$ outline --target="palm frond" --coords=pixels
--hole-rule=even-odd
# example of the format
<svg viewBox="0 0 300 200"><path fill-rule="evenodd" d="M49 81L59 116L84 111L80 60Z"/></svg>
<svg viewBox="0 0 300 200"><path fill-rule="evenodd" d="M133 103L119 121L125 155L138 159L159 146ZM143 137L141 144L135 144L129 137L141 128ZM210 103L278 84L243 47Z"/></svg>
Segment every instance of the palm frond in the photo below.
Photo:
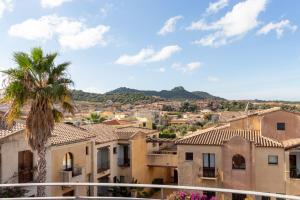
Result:
<svg viewBox="0 0 300 200"><path fill-rule="evenodd" d="M18 53L14 53L14 60L16 63L18 67L19 68L25 70L23 69L27 69L30 68L32 64L32 60L30 59L29 55L23 52L16 52Z"/></svg>
<svg viewBox="0 0 300 200"><path fill-rule="evenodd" d="M34 62L36 63L40 61L43 57L43 52L42 48L38 47L34 48L31 50L31 56Z"/></svg>

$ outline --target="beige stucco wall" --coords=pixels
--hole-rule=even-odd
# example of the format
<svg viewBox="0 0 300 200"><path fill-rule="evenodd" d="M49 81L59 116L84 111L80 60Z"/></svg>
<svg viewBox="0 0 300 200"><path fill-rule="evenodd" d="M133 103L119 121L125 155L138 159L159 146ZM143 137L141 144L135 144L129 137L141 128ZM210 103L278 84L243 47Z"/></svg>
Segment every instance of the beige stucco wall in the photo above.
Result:
<svg viewBox="0 0 300 200"><path fill-rule="evenodd" d="M82 169L82 174L77 177L73 179L80 182L88 182L88 178L87 174L92 173L92 142L90 141L86 141L88 142L84 142L66 145L60 146L56 146L50 147L51 149L51 157L49 161L48 159L48 165L51 170L51 182L62 182L61 175L63 164L63 159L66 153L70 152L73 156L74 162L74 167L81 167ZM73 189L74 188L68 188L62 189L62 187L57 186L59 187L51 187L50 191L51 195L56 196L60 196L69 191ZM86 187L80 187L79 192L80 195L85 195L87 194ZM90 154L86 155L86 147L90 148L89 149L89 153Z"/></svg>
<svg viewBox="0 0 300 200"><path fill-rule="evenodd" d="M280 148L256 148L255 151L255 163L256 161L255 170L255 188L253 188L257 191L267 192L280 193L285 193L285 156L284 149ZM277 155L278 157L278 165L269 165L268 162L268 156L271 155Z"/></svg>
<svg viewBox="0 0 300 200"><path fill-rule="evenodd" d="M170 180L170 170L172 169L165 167L148 167L147 164L147 153L148 155L147 145L144 134L137 134L131 141L131 158L132 177L138 181L138 183L152 183L152 181L156 178L163 178L164 182L169 182Z"/></svg>
<svg viewBox="0 0 300 200"><path fill-rule="evenodd" d="M248 116L250 117L246 118L230 122L230 129L247 129L260 130L261 125L260 124L260 118L257 116Z"/></svg>
<svg viewBox="0 0 300 200"><path fill-rule="evenodd" d="M31 150L25 138L23 133L19 133L21 134L14 134L13 136L9 137L2 142L5 142L1 144L1 183L11 182L18 182L18 177L14 178L13 178L18 172L18 152L27 150ZM34 164L35 166L36 155L34 155Z"/></svg>
<svg viewBox="0 0 300 200"><path fill-rule="evenodd" d="M262 116L261 131L263 136L274 138L278 140L285 140L295 138L299 138L300 136L300 116L296 114L280 110L280 111L273 112ZM280 122L284 122L285 124L285 131L278 131L277 128L277 123Z"/></svg>
<svg viewBox="0 0 300 200"><path fill-rule="evenodd" d="M203 153L214 153L215 157L216 171L219 171L221 174L222 164L222 152L221 147L217 146L199 145L179 145L177 146L178 154L178 185L201 186L210 186L215 187L219 186L219 181L217 180L205 180L201 178L202 176L203 157L202 156ZM187 152L193 152L193 161L186 161L185 158L185 153Z"/></svg>
<svg viewBox="0 0 300 200"><path fill-rule="evenodd" d="M255 181L255 177L253 176L254 172L255 159L254 158L254 151L255 147L253 143L248 141L241 137L237 136L232 138L222 146L222 150L223 174L223 186L226 188L232 188L239 189L250 190L254 188ZM245 158L246 166L245 170L236 169L232 169L232 159L237 153Z"/></svg>
<svg viewBox="0 0 300 200"><path fill-rule="evenodd" d="M179 185L201 186L218 187L238 189L254 190L266 192L285 193L285 153L283 148L268 148L256 147L250 142L238 137L234 137L222 146L196 145L178 145L178 163ZM202 167L203 163L202 158L202 153L214 153L215 155L216 173L218 177L217 180L208 180L202 179ZM235 154L240 154L245 157L246 163L246 170L236 170L232 169L232 156ZM278 155L278 165L268 165L268 155ZM193 152L193 161L185 161L185 152ZM290 190L294 190L295 186L291 185Z"/></svg>

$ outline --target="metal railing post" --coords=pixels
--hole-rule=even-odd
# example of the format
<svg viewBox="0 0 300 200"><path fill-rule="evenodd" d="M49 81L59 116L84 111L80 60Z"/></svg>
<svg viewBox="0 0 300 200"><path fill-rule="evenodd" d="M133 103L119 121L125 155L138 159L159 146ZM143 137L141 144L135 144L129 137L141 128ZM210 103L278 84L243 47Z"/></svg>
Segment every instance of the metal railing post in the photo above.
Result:
<svg viewBox="0 0 300 200"><path fill-rule="evenodd" d="M165 199L164 198L164 191L162 187L161 189L161 200Z"/></svg>
<svg viewBox="0 0 300 200"><path fill-rule="evenodd" d="M80 199L79 194L79 187L80 186L76 185L74 187L74 195L76 200L79 200Z"/></svg>

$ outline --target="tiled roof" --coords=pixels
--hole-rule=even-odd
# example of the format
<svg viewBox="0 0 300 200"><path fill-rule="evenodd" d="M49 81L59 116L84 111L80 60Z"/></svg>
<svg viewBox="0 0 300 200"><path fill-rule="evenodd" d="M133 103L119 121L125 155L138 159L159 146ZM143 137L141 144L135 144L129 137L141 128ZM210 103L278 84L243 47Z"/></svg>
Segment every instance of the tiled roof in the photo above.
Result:
<svg viewBox="0 0 300 200"><path fill-rule="evenodd" d="M125 120L120 120L114 119L112 120L107 120L103 122L103 124L110 125L126 125L135 124L136 122L129 121Z"/></svg>
<svg viewBox="0 0 300 200"><path fill-rule="evenodd" d="M262 115L270 113L281 110L283 110L279 107L273 107L273 108L262 110L251 112L250 110L247 116L246 112L245 114L235 118L229 119L228 118L227 122L230 122L246 118L250 116L258 115Z"/></svg>
<svg viewBox="0 0 300 200"><path fill-rule="evenodd" d="M88 124L90 125L85 125L81 127L85 129L89 132L95 135L96 135L96 143L100 144L101 143L109 142L111 141L118 140L118 137L116 133L115 132L116 129L111 126L103 124Z"/></svg>
<svg viewBox="0 0 300 200"><path fill-rule="evenodd" d="M61 145L79 142L88 140L91 138L95 137L95 134L89 132L82 128L67 124L63 123L56 123L52 135L49 140L51 145Z"/></svg>
<svg viewBox="0 0 300 200"><path fill-rule="evenodd" d="M285 149L288 149L300 146L300 138L292 138L294 139L290 139L283 141L282 142L282 143Z"/></svg>
<svg viewBox="0 0 300 200"><path fill-rule="evenodd" d="M9 129L3 126L0 126L0 139L13 134L20 131L25 130L25 125L21 123L17 122L16 122L13 127ZM2 124L2 121L1 122Z"/></svg>
<svg viewBox="0 0 300 200"><path fill-rule="evenodd" d="M239 136L247 140L252 141L254 142L256 146L261 147L283 147L283 145L279 142L275 140L261 135L259 130L244 130L232 129L234 130L228 129L214 129L206 132L203 132L198 134L194 134L192 135L177 141L176 144L181 144L202 145L215 145L219 146L223 144L224 142L229 140L233 137L235 136Z"/></svg>
<svg viewBox="0 0 300 200"><path fill-rule="evenodd" d="M118 135L119 139L128 139L135 135L136 133L141 132L147 134L145 135L151 134L156 132L156 130L149 129L145 128L137 127L122 127L124 128L120 128L116 129L116 134Z"/></svg>

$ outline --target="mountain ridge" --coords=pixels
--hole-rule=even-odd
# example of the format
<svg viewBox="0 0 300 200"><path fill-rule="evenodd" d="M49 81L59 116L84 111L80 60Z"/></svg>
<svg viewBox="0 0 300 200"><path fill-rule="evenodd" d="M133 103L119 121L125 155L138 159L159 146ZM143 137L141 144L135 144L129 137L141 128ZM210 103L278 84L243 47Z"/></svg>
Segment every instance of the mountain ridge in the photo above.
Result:
<svg viewBox="0 0 300 200"><path fill-rule="evenodd" d="M180 86L177 86L170 90L162 90L158 91L154 90L140 90L124 87L120 87L114 90L110 91L104 94L127 94L132 93L139 94L143 94L147 96L156 96L167 99L179 99L196 100L209 99L220 100L224 100L224 98L219 97L209 94L211 93L200 91L191 91L193 92L187 91L184 87Z"/></svg>

